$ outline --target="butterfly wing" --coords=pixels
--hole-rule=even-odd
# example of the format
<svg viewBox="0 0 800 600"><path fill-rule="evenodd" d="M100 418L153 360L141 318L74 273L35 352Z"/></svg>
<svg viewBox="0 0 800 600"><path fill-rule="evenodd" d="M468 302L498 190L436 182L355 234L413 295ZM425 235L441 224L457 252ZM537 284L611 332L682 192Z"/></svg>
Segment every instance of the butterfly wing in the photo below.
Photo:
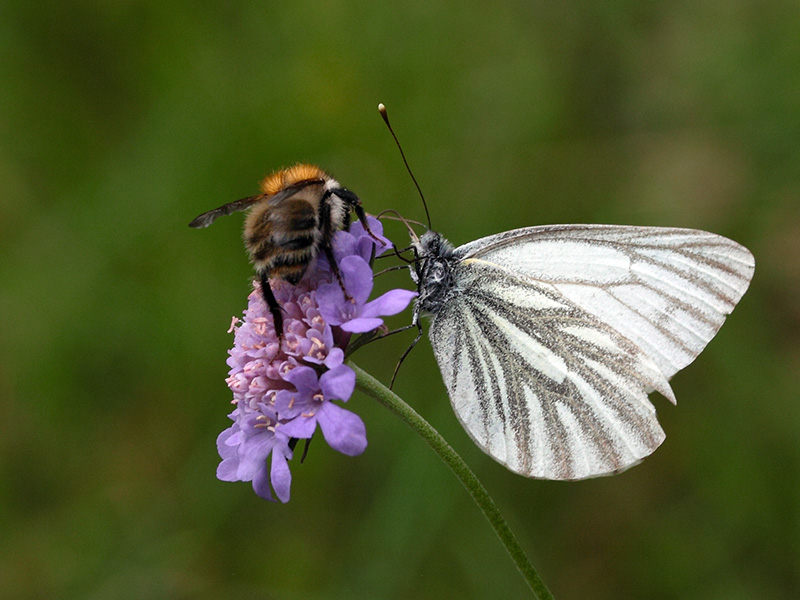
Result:
<svg viewBox="0 0 800 600"><path fill-rule="evenodd" d="M458 257L486 261L528 279L551 285L561 294L629 339L654 361L668 379L693 361L717 332L747 289L754 272L754 258L748 250L734 241L715 234L691 229L594 225L557 225L518 229L478 240L457 249Z"/></svg>
<svg viewBox="0 0 800 600"><path fill-rule="evenodd" d="M621 471L650 454L665 438L647 394L655 390L675 402L667 379L701 352L745 290L753 271L752 255L736 243L712 234L688 230L594 226L532 227L485 238L458 248L453 291L433 320L429 335L457 416L476 443L497 460L521 475L550 479L579 479Z"/></svg>

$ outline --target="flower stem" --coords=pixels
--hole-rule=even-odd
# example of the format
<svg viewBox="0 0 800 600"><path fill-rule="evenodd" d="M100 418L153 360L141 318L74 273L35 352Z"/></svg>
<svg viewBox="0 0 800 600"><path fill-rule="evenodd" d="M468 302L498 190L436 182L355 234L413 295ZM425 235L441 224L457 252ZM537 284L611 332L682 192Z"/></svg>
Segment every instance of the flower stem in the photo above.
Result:
<svg viewBox="0 0 800 600"><path fill-rule="evenodd" d="M529 560L495 504L484 487L464 461L436 430L410 406L380 382L349 360L348 364L355 372L357 377L356 388L377 400L398 416L424 439L451 469L467 489L486 517L535 595L541 600L553 600L552 595Z"/></svg>

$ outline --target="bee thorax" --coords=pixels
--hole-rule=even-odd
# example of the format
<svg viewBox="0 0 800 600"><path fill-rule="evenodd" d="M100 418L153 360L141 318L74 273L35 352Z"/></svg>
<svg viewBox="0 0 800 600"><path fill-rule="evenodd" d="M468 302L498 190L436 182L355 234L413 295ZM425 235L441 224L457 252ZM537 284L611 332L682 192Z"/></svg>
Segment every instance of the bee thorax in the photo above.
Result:
<svg viewBox="0 0 800 600"><path fill-rule="evenodd" d="M340 198L334 193L328 197L327 201L330 219L330 227L331 231L336 231L342 229L347 229L349 222L349 217L350 207Z"/></svg>

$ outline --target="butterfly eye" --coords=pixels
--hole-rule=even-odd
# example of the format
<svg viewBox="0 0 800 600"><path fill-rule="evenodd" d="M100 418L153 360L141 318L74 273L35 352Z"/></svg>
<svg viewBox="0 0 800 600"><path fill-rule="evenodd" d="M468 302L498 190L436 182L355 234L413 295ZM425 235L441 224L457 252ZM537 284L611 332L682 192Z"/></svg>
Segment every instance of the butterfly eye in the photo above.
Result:
<svg viewBox="0 0 800 600"><path fill-rule="evenodd" d="M448 270L444 262L440 260L434 260L432 259L428 261L428 267L425 273L425 279L431 283L440 284L446 280L448 275Z"/></svg>

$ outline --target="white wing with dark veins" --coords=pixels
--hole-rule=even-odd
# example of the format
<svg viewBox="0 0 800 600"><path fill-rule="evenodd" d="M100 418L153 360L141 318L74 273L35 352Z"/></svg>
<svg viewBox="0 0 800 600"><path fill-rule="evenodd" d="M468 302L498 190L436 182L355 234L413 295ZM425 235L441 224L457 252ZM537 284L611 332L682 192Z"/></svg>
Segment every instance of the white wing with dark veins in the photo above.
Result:
<svg viewBox="0 0 800 600"><path fill-rule="evenodd" d="M487 261L517 275L552 285L564 296L618 331L642 349L661 369L667 379L692 362L713 337L746 291L753 275L755 263L752 254L740 244L719 235L691 229L595 225L560 225L525 228L487 237L458 248L456 252L461 257Z"/></svg>
<svg viewBox="0 0 800 600"><path fill-rule="evenodd" d="M431 324L430 338L456 413L473 440L486 452L515 472L531 477L551 479L577 479L613 473L626 469L654 451L665 437L647 395L654 390L675 401L667 379L694 359L716 333L748 286L755 265L750 252L724 237L694 230L676 229L570 225L526 228L480 239L456 249L455 286Z"/></svg>

